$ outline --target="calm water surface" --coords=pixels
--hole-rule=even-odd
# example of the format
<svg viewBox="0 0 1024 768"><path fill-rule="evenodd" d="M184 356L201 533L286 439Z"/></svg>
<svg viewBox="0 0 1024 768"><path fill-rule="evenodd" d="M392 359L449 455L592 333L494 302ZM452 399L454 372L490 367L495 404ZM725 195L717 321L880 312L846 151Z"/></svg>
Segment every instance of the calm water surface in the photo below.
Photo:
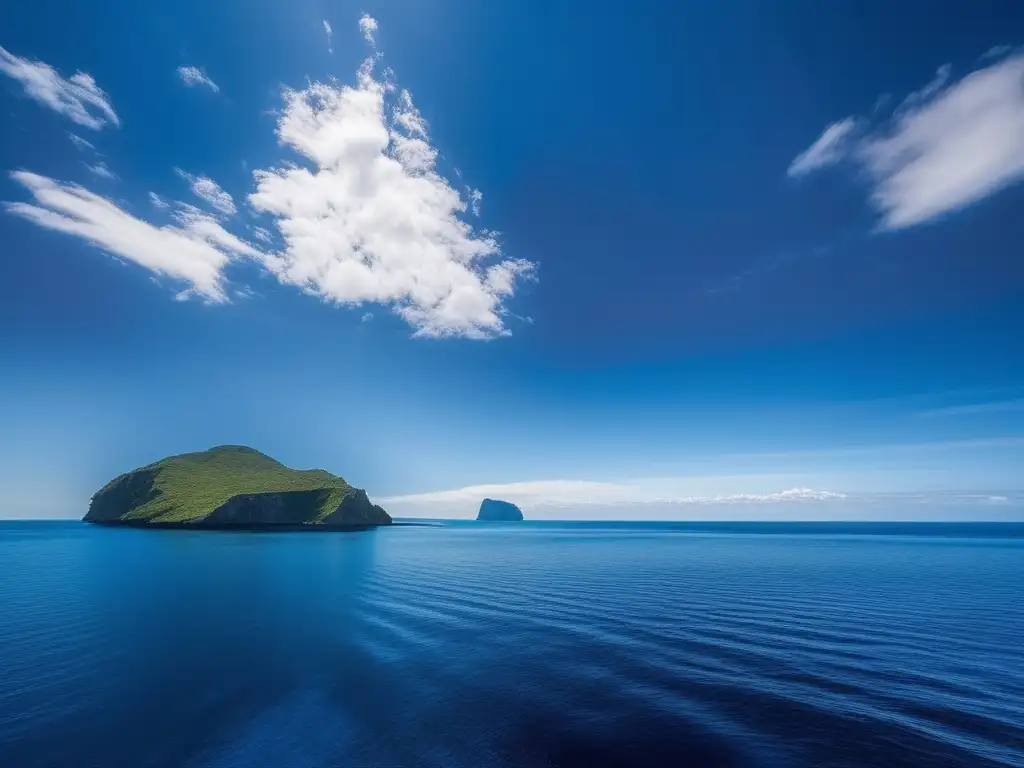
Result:
<svg viewBox="0 0 1024 768"><path fill-rule="evenodd" d="M183 532L96 528L77 523L1 523L0 528L0 766L151 766L467 766L1024 766L1024 526L784 526L462 523L343 534Z"/></svg>

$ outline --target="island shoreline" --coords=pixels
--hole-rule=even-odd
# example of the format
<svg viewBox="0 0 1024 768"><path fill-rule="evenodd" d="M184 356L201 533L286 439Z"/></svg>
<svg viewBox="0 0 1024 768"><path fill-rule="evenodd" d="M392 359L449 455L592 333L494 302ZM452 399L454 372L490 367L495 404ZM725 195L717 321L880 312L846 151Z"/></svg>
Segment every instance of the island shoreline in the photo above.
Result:
<svg viewBox="0 0 1024 768"><path fill-rule="evenodd" d="M395 524L326 525L313 523L307 524L242 524L222 523L204 524L200 522L186 523L112 520L108 521L92 520L83 520L88 524L102 527L159 530L184 530L195 531L273 532L356 532L389 527Z"/></svg>

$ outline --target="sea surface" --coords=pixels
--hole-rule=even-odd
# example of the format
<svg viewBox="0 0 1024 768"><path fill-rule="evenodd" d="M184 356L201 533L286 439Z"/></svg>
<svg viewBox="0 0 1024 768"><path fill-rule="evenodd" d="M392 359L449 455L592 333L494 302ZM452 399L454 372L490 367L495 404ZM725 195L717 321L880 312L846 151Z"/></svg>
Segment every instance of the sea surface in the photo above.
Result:
<svg viewBox="0 0 1024 768"><path fill-rule="evenodd" d="M1024 525L724 524L449 523L348 533L244 533L111 529L77 523L0 523L0 766L15 768L414 766L960 766L1024 766Z"/></svg>

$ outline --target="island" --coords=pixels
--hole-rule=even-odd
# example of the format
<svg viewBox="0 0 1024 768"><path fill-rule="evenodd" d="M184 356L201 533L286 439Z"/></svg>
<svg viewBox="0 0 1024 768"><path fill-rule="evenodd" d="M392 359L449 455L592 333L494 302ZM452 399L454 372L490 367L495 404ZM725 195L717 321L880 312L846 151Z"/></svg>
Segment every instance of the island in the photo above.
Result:
<svg viewBox="0 0 1024 768"><path fill-rule="evenodd" d="M84 520L91 523L143 527L260 529L264 528L314 530L357 528L391 524L391 518L385 510L371 502L364 491L350 486L345 480L322 469L294 470L250 447L226 445L199 452L172 456L121 475L108 483L94 495Z"/></svg>
<svg viewBox="0 0 1024 768"><path fill-rule="evenodd" d="M485 498L481 504L477 518L478 521L521 521L524 519L522 511L516 505L506 501Z"/></svg>

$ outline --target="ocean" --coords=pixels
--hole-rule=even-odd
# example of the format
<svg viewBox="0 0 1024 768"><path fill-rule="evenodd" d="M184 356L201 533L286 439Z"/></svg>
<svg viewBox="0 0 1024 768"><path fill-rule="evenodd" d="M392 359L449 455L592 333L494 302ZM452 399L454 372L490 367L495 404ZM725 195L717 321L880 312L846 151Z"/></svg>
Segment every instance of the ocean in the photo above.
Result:
<svg viewBox="0 0 1024 768"><path fill-rule="evenodd" d="M447 523L346 533L238 533L97 528L82 523L0 522L0 766L15 768L422 766L971 766L1024 766L1024 525Z"/></svg>

